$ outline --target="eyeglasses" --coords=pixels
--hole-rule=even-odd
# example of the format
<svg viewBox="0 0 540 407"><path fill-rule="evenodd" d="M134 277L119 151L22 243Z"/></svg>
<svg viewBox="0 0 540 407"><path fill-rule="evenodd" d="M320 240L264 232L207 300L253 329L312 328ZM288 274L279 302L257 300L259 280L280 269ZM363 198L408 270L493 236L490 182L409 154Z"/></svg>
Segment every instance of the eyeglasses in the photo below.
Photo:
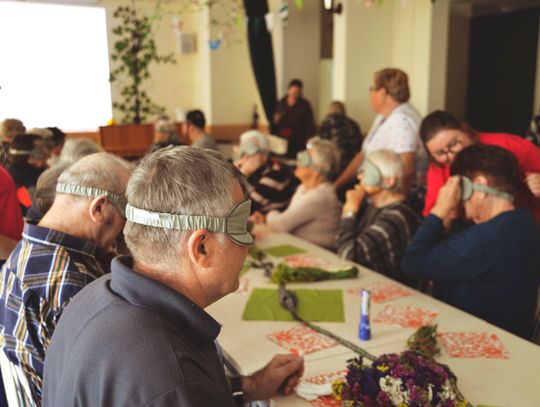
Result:
<svg viewBox="0 0 540 407"><path fill-rule="evenodd" d="M456 137L448 143L447 147L443 149L438 150L431 153L435 157L442 158L450 154L450 153L455 154L460 151L460 150L462 146L462 140Z"/></svg>

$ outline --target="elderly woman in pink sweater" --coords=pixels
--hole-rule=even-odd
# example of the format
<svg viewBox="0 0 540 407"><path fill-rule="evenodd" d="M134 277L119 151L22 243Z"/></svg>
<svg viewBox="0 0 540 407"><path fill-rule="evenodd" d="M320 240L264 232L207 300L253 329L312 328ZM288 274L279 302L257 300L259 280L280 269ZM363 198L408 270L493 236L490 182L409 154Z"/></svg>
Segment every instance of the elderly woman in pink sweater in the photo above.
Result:
<svg viewBox="0 0 540 407"><path fill-rule="evenodd" d="M254 220L260 222L265 220L270 229L276 232L288 232L328 249L335 249L335 237L339 228L341 208L341 204L337 198L332 181L339 168L340 153L334 142L315 137L308 141L307 150L298 153L295 175L301 182L293 196L287 209L282 212L276 211L270 211L265 218L258 214L254 214Z"/></svg>

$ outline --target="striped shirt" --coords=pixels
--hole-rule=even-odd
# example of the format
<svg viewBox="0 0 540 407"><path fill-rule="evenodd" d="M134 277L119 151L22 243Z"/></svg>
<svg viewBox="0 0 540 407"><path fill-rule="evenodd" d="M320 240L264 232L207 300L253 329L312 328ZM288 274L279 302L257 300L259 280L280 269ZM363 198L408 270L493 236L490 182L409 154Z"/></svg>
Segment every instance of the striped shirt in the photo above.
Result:
<svg viewBox="0 0 540 407"><path fill-rule="evenodd" d="M28 380L35 403L39 406L41 400L44 356L59 318L71 298L85 286L104 274L94 255L96 247L93 243L53 230L25 223L22 239L7 260L0 273L0 345L11 362L21 367Z"/></svg>
<svg viewBox="0 0 540 407"><path fill-rule="evenodd" d="M288 170L275 161L270 158L266 165L261 167L247 179L248 183L248 191L252 204L251 210L254 212L258 211L265 214L271 210L283 210L287 207L294 192L294 186L291 182L291 176Z"/></svg>
<svg viewBox="0 0 540 407"><path fill-rule="evenodd" d="M418 215L407 205L402 202L398 202L379 208L369 204L359 219L351 218L342 219L338 236L338 253L342 258L354 261L378 272L400 281L406 282L407 280L400 268L401 259L420 223Z"/></svg>

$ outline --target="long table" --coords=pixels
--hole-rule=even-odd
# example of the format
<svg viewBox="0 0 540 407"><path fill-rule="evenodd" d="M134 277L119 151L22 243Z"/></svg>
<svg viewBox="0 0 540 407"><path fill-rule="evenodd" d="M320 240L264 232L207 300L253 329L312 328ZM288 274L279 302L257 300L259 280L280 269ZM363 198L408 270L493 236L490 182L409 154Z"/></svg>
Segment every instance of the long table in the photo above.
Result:
<svg viewBox="0 0 540 407"><path fill-rule="evenodd" d="M509 359L465 358L454 358L443 351L436 361L448 365L457 376L459 388L471 403L498 406L540 407L540 347L533 344L473 316L412 289L414 294L381 304L372 303L371 316L376 316L387 304L406 305L439 312L434 322L439 326L439 332L485 332L496 335L509 354ZM206 309L223 327L218 339L225 356L233 367L242 374L247 375L263 367L275 354L285 353L284 349L266 338L268 334L297 326L298 322L266 321L246 321L241 318L252 288L277 288L263 273L262 269L251 269L242 277L248 281L248 289L242 292L232 293ZM322 327L362 347L374 355L404 351L406 340L416 329L376 323L371 323L372 339L368 341L360 341L357 336L360 317L360 300L358 296L343 293L345 323L317 323ZM346 369L346 360L356 355L340 344L326 349L305 355L305 378ZM346 263L335 254L289 234L268 234L256 243L262 249L280 245L293 245L319 257L336 266ZM287 284L287 288L309 288L342 289L365 287L378 282L398 283L359 265L360 272L358 278L354 279L308 283ZM310 406L308 402L295 395L277 397L272 401L275 406ZM276 264L283 259L271 258Z"/></svg>

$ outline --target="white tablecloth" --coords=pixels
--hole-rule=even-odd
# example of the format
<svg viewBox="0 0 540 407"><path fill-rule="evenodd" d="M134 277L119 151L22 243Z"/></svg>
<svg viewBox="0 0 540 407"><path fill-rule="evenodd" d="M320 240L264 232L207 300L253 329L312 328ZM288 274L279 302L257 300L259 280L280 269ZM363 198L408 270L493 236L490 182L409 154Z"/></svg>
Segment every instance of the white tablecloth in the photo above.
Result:
<svg viewBox="0 0 540 407"><path fill-rule="evenodd" d="M486 332L496 334L510 355L509 359L495 359L477 358L467 359L453 358L444 352L436 360L449 366L457 376L459 388L471 403L497 406L540 407L540 347L515 336L486 322L416 291L412 295L381 304L372 304L371 316L376 316L387 304L408 305L439 312L434 322L438 324L439 332ZM247 291L228 295L206 309L223 327L218 340L226 357L241 374L249 374L263 367L275 354L285 353L284 349L266 338L267 334L297 326L297 322L242 321L242 313L253 287L276 288L260 269L252 269L243 276L249 281ZM319 325L377 355L405 350L405 341L415 330L391 325L372 323L372 340L362 342L357 338L360 312L359 297L344 292L345 323L319 323ZM304 355L306 366L305 377L346 369L346 360L355 355L348 349L339 345L324 350ZM334 265L344 264L335 254L288 234L270 234L256 242L262 248L288 244L302 248ZM396 282L361 266L359 276L355 279L286 285L292 288L346 288L364 287L379 281ZM310 404L295 395L286 397L280 396L273 399L273 404L279 406L309 406ZM276 264L281 260L274 258Z"/></svg>

